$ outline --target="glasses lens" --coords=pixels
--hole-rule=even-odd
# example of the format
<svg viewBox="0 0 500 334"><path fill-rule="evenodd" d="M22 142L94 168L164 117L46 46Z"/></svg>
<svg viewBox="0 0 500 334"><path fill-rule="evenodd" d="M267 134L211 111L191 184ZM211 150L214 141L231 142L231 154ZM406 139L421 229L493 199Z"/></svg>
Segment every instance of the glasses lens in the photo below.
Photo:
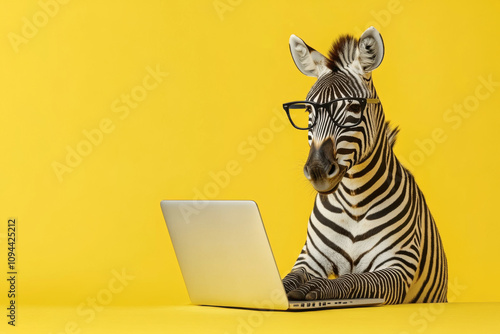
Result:
<svg viewBox="0 0 500 334"><path fill-rule="evenodd" d="M307 129L311 127L313 123L313 117L314 107L310 104L303 102L294 103L289 105L288 109L291 121L292 121L293 125L299 128L303 129Z"/></svg>
<svg viewBox="0 0 500 334"><path fill-rule="evenodd" d="M366 103L362 100L340 100L332 103L330 109L330 115L336 124L346 127L353 126L359 124L362 116L362 113L366 105Z"/></svg>

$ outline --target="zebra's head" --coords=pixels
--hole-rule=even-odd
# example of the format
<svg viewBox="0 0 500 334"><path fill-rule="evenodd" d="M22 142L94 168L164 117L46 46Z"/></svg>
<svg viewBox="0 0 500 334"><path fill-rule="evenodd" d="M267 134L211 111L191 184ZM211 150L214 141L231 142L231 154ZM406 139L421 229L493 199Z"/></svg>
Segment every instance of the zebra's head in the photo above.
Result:
<svg viewBox="0 0 500 334"><path fill-rule="evenodd" d="M283 104L293 125L297 128L307 130L310 149L309 155L304 167L304 174L318 192L324 194L334 193L346 172L354 166L362 162L372 151L379 133L383 131L385 121L381 105L372 82L371 71L378 67L382 61L384 53L383 41L378 31L372 26L362 34L359 40L349 35L340 37L333 45L328 58L309 46L294 34L290 38L290 50L294 61L299 70L306 75L318 78L309 92L305 100Z"/></svg>

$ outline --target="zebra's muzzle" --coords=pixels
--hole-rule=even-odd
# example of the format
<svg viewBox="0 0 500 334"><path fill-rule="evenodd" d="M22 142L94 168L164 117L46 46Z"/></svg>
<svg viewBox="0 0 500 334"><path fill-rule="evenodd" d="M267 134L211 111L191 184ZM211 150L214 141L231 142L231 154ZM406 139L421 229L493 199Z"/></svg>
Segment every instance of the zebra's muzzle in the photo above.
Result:
<svg viewBox="0 0 500 334"><path fill-rule="evenodd" d="M334 148L334 144L332 139L328 138L318 146L314 142L311 146L308 158L304 167L304 175L311 183L315 189L317 191L322 194L329 194L336 191L346 171L346 167L339 165L335 159Z"/></svg>

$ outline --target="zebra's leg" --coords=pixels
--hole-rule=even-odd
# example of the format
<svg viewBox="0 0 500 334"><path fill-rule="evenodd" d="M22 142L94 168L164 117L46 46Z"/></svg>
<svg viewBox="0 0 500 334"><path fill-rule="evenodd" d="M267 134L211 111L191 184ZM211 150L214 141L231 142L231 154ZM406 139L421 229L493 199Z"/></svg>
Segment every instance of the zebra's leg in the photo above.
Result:
<svg viewBox="0 0 500 334"><path fill-rule="evenodd" d="M284 277L282 281L286 292L287 293L298 288L313 278L315 276L313 276L304 269L306 268L298 267L300 268L295 268L288 274Z"/></svg>
<svg viewBox="0 0 500 334"><path fill-rule="evenodd" d="M294 290L290 291L287 295L289 299L300 300L334 299L357 298L384 298L386 304L397 304L403 302L409 287L407 276L402 272L400 268L387 268L376 271L356 274L346 274L334 279L319 278L317 277L311 279Z"/></svg>

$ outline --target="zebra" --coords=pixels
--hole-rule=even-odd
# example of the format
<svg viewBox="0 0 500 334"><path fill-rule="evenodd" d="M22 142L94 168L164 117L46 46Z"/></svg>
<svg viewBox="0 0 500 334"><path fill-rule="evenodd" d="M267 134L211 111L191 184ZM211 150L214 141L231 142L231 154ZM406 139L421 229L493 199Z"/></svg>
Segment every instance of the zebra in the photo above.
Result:
<svg viewBox="0 0 500 334"><path fill-rule="evenodd" d="M299 129L308 130L309 155L302 171L317 192L313 209L308 222L306 241L292 269L282 280L289 300L304 300L359 298L385 298L385 304L447 302L447 261L439 232L422 193L411 174L398 160L392 149L399 129L390 125L385 119L383 109L373 83L371 72L381 64L384 54L384 45L381 35L374 27L369 27L358 40L351 35L344 35L334 42L327 58L292 34L289 41L291 54L296 66L303 74L318 78L303 101L290 102L283 105L292 125Z"/></svg>

